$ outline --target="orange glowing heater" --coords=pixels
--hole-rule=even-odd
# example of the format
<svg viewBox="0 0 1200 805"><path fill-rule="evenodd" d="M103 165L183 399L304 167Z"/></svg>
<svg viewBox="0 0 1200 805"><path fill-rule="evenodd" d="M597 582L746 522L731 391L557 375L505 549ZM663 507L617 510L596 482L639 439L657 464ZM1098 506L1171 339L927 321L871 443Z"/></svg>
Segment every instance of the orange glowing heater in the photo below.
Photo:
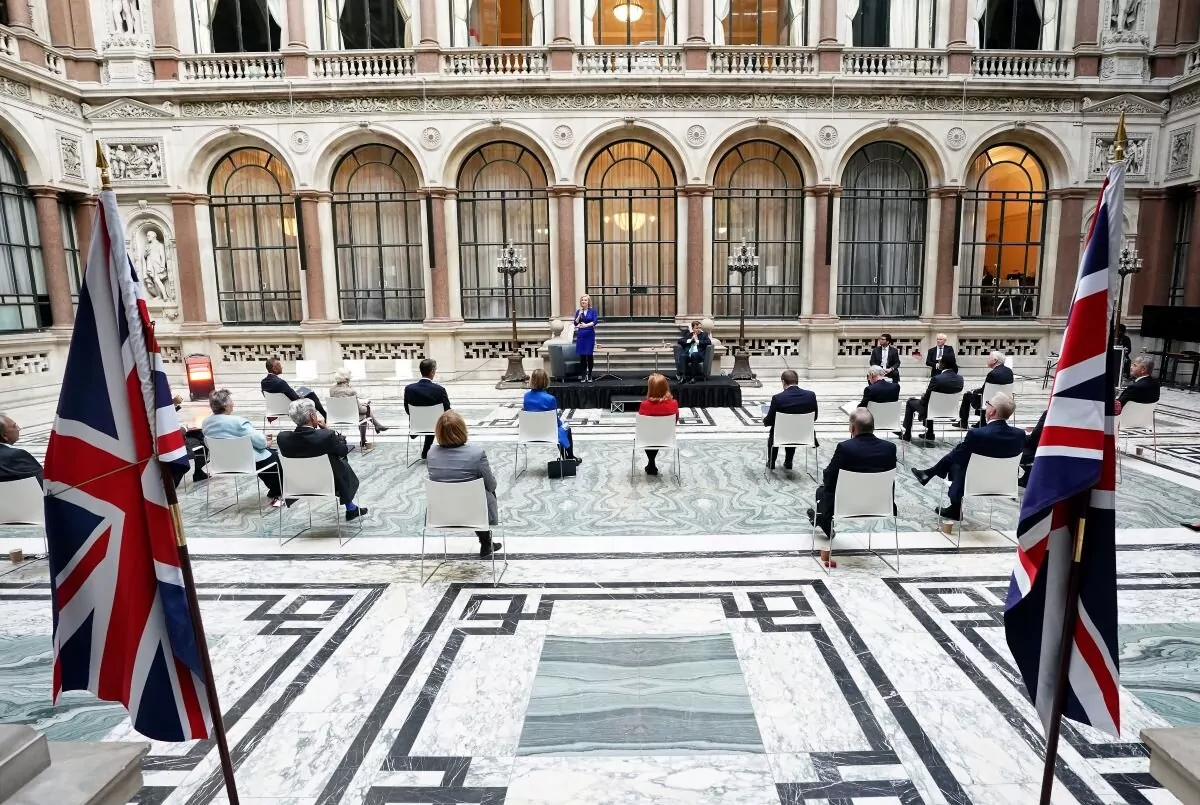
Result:
<svg viewBox="0 0 1200 805"><path fill-rule="evenodd" d="M191 401L206 400L215 389L215 383L210 356L199 354L193 354L186 357L185 362L185 368Z"/></svg>

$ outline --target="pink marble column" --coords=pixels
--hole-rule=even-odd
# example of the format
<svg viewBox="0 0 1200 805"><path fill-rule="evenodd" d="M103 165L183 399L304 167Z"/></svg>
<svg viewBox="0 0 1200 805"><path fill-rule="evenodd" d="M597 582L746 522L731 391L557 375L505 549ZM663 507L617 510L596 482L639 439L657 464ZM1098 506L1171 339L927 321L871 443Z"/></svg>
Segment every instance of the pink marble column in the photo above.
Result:
<svg viewBox="0 0 1200 805"><path fill-rule="evenodd" d="M549 189L549 194L556 199L557 216L555 237L556 241L556 257L559 299L558 308L560 315L568 315L574 310L576 299L575 276L575 199L578 188L571 186L554 186Z"/></svg>
<svg viewBox="0 0 1200 805"><path fill-rule="evenodd" d="M32 15L29 0L12 0L8 5L8 16L9 18L8 27L16 31L33 32L33 26Z"/></svg>
<svg viewBox="0 0 1200 805"><path fill-rule="evenodd" d="M970 50L966 38L968 22L968 0L950 0L950 9L948 39L948 72L953 75L969 75L971 68L971 59Z"/></svg>
<svg viewBox="0 0 1200 805"><path fill-rule="evenodd" d="M953 274L954 270L955 230L958 197L960 189L956 187L944 187L931 191L931 195L938 200L939 230L939 238L937 246L937 276L931 279L935 282L934 303L934 316L952 316L953 306Z"/></svg>
<svg viewBox="0 0 1200 805"><path fill-rule="evenodd" d="M1128 309L1131 316L1140 316L1143 305L1167 304L1172 267L1172 257L1177 210L1170 195L1162 188L1150 188L1140 192L1137 247L1144 264L1142 270L1132 278L1128 290Z"/></svg>
<svg viewBox="0 0 1200 805"><path fill-rule="evenodd" d="M704 0L689 0L688 5L688 41L697 42L705 41L704 32L704 19L705 5Z"/></svg>
<svg viewBox="0 0 1200 805"><path fill-rule="evenodd" d="M33 196L47 290L51 307L52 327L70 327L73 321L73 309L69 273L63 241L57 189L52 187L32 187L28 189Z"/></svg>
<svg viewBox="0 0 1200 805"><path fill-rule="evenodd" d="M438 46L437 13L437 0L420 0L420 45Z"/></svg>
<svg viewBox="0 0 1200 805"><path fill-rule="evenodd" d="M199 198L190 194L172 194L167 197L171 204L180 287L180 302L184 323L201 323L206 321L203 278L195 206Z"/></svg>
<svg viewBox="0 0 1200 805"><path fill-rule="evenodd" d="M712 187L692 185L682 188L681 192L687 200L686 267L687 315L692 316L704 315L704 200L712 194Z"/></svg>
<svg viewBox="0 0 1200 805"><path fill-rule="evenodd" d="M318 191L306 190L295 193L299 201L300 213L303 230L303 242L299 244L305 255L305 290L307 301L308 316L306 321L327 321L319 209L319 202L321 195Z"/></svg>
<svg viewBox="0 0 1200 805"><path fill-rule="evenodd" d="M1076 77L1098 77L1100 60L1099 49L1099 32L1100 0L1078 0L1075 35Z"/></svg>
<svg viewBox="0 0 1200 805"><path fill-rule="evenodd" d="M77 243L85 260L90 247L98 202L96 196L86 195L76 197L73 206L75 221Z"/></svg>
<svg viewBox="0 0 1200 805"><path fill-rule="evenodd" d="M430 198L431 229L433 242L429 246L432 261L431 272L432 320L443 321L450 319L450 304L446 204L453 198L454 192L445 188L426 188Z"/></svg>
<svg viewBox="0 0 1200 805"><path fill-rule="evenodd" d="M837 193L841 189L825 185L817 185L804 188L805 195L814 197L815 205L813 248L814 254L812 263L814 268L812 288L812 316L830 316L829 298L831 283L831 268L826 258L829 247L829 220L832 215L832 206Z"/></svg>
<svg viewBox="0 0 1200 805"><path fill-rule="evenodd" d="M838 0L819 0L819 44L830 44L838 42Z"/></svg>
<svg viewBox="0 0 1200 805"><path fill-rule="evenodd" d="M573 41L570 20L570 0L554 0L555 7L554 22L554 41L561 43L569 43Z"/></svg>
<svg viewBox="0 0 1200 805"><path fill-rule="evenodd" d="M1081 248L1081 238L1085 192L1081 189L1050 190L1049 197L1053 198L1057 195L1061 200L1059 223L1059 241L1056 259L1056 267L1052 306L1049 312L1055 316L1066 316L1071 305Z"/></svg>
<svg viewBox="0 0 1200 805"><path fill-rule="evenodd" d="M156 80L166 81L178 79L178 64L177 57L179 53L178 35L172 0L154 0L153 11L154 56L153 63Z"/></svg>

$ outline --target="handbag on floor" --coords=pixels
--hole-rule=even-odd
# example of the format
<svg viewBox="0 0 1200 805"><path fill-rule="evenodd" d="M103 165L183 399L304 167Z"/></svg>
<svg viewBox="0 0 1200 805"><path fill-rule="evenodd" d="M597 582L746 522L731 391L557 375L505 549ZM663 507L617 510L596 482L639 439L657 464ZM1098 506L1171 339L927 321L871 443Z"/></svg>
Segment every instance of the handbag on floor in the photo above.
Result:
<svg viewBox="0 0 1200 805"><path fill-rule="evenodd" d="M575 461L570 459L554 460L547 462L547 473L550 479L557 479L569 477L576 477L577 471L577 465Z"/></svg>

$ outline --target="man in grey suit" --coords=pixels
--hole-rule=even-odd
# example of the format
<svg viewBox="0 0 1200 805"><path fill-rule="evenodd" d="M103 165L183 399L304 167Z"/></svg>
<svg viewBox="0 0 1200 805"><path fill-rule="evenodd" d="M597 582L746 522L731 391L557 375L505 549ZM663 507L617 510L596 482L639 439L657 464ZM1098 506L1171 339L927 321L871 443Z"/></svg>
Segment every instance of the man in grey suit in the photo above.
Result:
<svg viewBox="0 0 1200 805"><path fill-rule="evenodd" d="M427 459L428 478L434 482L456 483L482 479L485 485L489 525L498 525L498 505L496 495L496 482L484 450L480 445L467 443L468 435L466 425L460 414L450 409L440 416L435 427L436 444L429 451ZM475 531L480 543L480 559L488 558L502 547L501 543L492 542L490 531Z"/></svg>

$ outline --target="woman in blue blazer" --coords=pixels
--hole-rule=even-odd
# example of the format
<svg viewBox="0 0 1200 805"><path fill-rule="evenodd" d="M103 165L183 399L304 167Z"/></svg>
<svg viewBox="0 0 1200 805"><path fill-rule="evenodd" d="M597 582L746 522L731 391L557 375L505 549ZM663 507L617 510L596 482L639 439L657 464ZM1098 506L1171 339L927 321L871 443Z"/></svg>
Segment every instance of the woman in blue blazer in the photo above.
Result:
<svg viewBox="0 0 1200 805"><path fill-rule="evenodd" d="M535 369L532 374L530 380L530 390L524 393L522 410L531 412L558 411L558 406L556 399L546 391L549 384L549 377L543 369ZM561 417L557 417L559 446L562 457L568 460L572 460L577 464L582 464L582 459L575 456L573 450L573 440L571 430L563 425Z"/></svg>
<svg viewBox="0 0 1200 805"><path fill-rule="evenodd" d="M583 382L594 382L594 351L596 340L595 326L598 320L598 312L591 306L590 297L585 294L579 299L580 308L576 311L574 316L576 353L580 360L582 377Z"/></svg>

